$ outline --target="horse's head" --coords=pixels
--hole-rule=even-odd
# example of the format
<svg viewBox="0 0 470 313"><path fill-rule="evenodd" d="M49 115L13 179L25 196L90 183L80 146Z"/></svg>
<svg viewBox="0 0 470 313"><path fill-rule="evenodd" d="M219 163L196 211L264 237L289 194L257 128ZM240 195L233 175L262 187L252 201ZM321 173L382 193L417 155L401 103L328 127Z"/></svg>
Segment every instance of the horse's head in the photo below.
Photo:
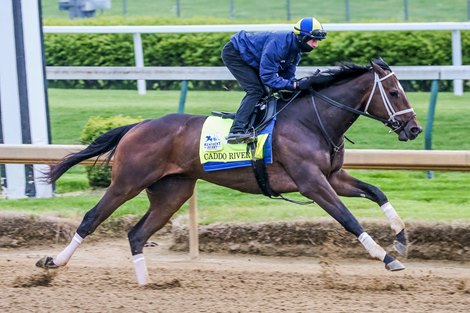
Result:
<svg viewBox="0 0 470 313"><path fill-rule="evenodd" d="M386 120L385 124L394 132L399 135L399 141L413 140L423 131L416 118L416 115L407 98L404 90L396 76L382 59L378 59L371 62L374 78L373 86L366 103L364 111L369 114Z"/></svg>

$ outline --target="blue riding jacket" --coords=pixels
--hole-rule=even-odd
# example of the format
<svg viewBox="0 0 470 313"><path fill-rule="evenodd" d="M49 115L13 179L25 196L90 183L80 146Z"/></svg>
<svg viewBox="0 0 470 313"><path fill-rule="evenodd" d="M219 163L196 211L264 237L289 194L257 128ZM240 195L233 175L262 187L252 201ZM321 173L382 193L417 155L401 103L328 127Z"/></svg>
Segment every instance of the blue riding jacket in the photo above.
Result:
<svg viewBox="0 0 470 313"><path fill-rule="evenodd" d="M268 87L279 90L293 90L293 82L295 78L295 72L301 58L301 52L296 43L296 38L294 32L265 32L249 33L245 31L241 31L232 36L231 40L234 46L240 53L243 60L252 67L259 70L259 74L262 81Z"/></svg>

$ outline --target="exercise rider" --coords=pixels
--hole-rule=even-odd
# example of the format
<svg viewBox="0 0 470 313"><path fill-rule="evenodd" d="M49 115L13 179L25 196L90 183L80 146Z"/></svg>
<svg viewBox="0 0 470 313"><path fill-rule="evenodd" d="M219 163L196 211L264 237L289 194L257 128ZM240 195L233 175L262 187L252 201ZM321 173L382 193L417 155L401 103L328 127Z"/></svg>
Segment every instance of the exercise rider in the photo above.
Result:
<svg viewBox="0 0 470 313"><path fill-rule="evenodd" d="M266 86L274 90L300 90L309 88L309 81L295 79L295 72L301 58L301 53L309 53L318 46L318 41L325 39L327 33L323 28L319 21L312 17L305 17L298 21L293 30L288 32L265 32L249 33L245 31L241 31L232 36L230 41L225 45L222 51L222 58L224 63L239 83L246 93L237 112L226 142L233 144L243 142L252 136L247 128L250 117L256 105L265 93Z"/></svg>

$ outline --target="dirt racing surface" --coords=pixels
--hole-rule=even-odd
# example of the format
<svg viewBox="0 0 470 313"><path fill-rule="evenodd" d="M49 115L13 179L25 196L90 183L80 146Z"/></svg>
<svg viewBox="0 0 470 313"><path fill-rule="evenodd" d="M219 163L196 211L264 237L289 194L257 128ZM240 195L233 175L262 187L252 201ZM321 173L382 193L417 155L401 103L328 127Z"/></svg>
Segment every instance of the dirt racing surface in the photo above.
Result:
<svg viewBox="0 0 470 313"><path fill-rule="evenodd" d="M85 240L66 267L58 270L44 270L35 267L35 262L44 255L54 256L63 248L64 244L30 247L0 248L0 312L382 312L470 312L470 266L469 262L420 261L401 259L408 269L400 272L387 272L381 263L373 260L302 257L264 257L251 255L203 254L199 259L191 261L186 253L169 251L170 241L162 239L159 246L144 249L152 284L140 288L136 285L127 239L101 239Z"/></svg>

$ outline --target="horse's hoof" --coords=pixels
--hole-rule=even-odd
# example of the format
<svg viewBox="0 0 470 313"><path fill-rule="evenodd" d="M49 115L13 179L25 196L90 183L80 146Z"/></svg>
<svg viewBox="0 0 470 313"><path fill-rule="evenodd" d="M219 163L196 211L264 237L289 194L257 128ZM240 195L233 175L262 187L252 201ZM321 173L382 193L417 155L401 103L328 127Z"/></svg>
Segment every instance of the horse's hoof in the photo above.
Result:
<svg viewBox="0 0 470 313"><path fill-rule="evenodd" d="M148 243L147 241L144 245L144 247L155 247L160 245L156 242L150 241Z"/></svg>
<svg viewBox="0 0 470 313"><path fill-rule="evenodd" d="M407 245L407 238L406 234L405 229L403 229L396 235L396 239L394 242L394 248L400 255L405 256L407 255L408 246Z"/></svg>
<svg viewBox="0 0 470 313"><path fill-rule="evenodd" d="M37 261L36 264L37 267L48 269L58 268L58 266L53 262L53 258L52 257L44 256L44 257Z"/></svg>
<svg viewBox="0 0 470 313"><path fill-rule="evenodd" d="M405 268L405 267L401 262L397 260L394 260L389 263L385 265L385 268L390 271L397 271L404 270Z"/></svg>
<svg viewBox="0 0 470 313"><path fill-rule="evenodd" d="M408 249L407 245L404 244L396 240L395 240L393 245L395 250L402 256L406 256L407 254L407 249Z"/></svg>

